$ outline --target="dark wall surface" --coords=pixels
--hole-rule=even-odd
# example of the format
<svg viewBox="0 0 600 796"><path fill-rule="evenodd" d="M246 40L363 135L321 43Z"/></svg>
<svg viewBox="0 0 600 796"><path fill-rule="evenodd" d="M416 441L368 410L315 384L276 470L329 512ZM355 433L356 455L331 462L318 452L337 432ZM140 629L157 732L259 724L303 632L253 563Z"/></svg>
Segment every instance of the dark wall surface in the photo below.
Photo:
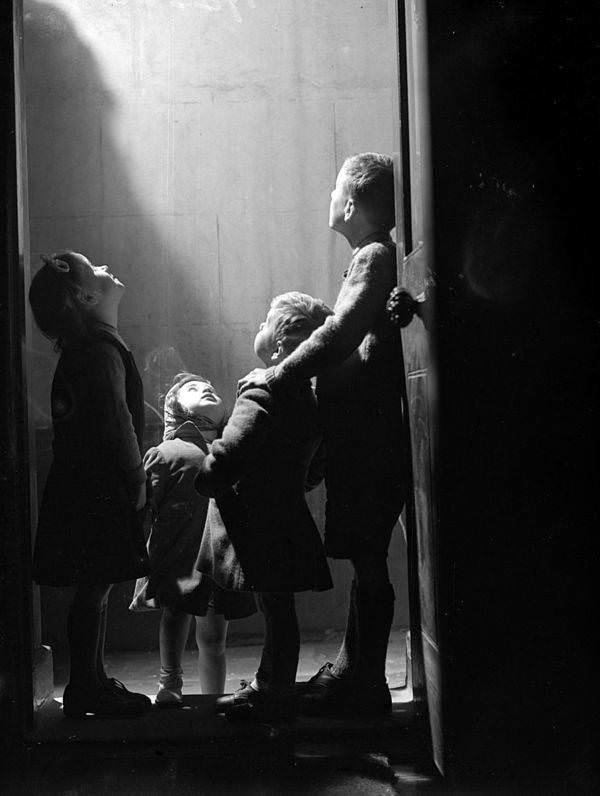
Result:
<svg viewBox="0 0 600 796"><path fill-rule="evenodd" d="M445 684L445 722L448 772L458 778L500 783L512 777L524 787L528 777L554 776L557 787L586 788L591 781L592 693L592 539L597 522L594 494L596 443L593 420L597 400L591 385L598 360L596 308L591 305L592 248L584 249L594 230L586 224L583 188L589 165L584 148L592 143L595 103L590 80L599 67L593 56L591 19L586 19L581 3L518 2L430 2L429 35L440 398L439 495L441 598Z"/></svg>
<svg viewBox="0 0 600 796"><path fill-rule="evenodd" d="M24 337L24 315L22 308L23 273L18 230L16 104L14 85L13 3L0 3L0 185L4 198L0 211L0 545L0 772L13 750L14 742L28 727L33 699L32 689L31 616L28 450L26 435L26 408L23 373L22 348Z"/></svg>

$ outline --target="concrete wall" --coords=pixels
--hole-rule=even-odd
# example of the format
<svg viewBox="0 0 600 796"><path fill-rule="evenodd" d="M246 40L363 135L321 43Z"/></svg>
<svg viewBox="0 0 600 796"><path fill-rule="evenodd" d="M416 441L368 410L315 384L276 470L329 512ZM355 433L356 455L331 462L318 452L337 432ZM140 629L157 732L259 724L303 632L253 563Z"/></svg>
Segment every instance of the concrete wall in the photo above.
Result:
<svg viewBox="0 0 600 796"><path fill-rule="evenodd" d="M84 252L97 263L107 262L128 287L121 309L121 331L131 345L144 377L148 405L148 446L159 439L158 396L176 371L186 368L207 374L231 404L238 378L257 364L251 341L273 295L295 288L334 302L349 255L346 242L327 229L328 196L345 155L362 150L394 150L394 29L387 0L330 0L326 3L273 0L25 0L25 42L32 271L38 254L68 247ZM31 396L36 414L40 485L44 478L50 444L48 398L55 357L46 341L35 335L31 341L32 370ZM299 599L302 625L311 631L343 627L348 575L343 563L333 563L336 591ZM125 612L131 587L118 587L113 598L110 643L119 647L154 644L155 616L132 617ZM397 625L407 625L403 535L397 533L391 561L398 595ZM44 589L44 631L47 639L62 640L61 596ZM254 632L260 628L259 618L232 626L232 632ZM310 501L318 520L322 520L322 491Z"/></svg>

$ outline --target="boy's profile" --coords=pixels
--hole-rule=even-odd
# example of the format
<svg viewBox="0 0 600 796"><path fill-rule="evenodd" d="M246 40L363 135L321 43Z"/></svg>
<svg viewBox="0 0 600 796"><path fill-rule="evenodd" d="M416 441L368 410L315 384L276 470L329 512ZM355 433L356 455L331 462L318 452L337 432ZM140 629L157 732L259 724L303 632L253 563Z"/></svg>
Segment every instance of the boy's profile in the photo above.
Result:
<svg viewBox="0 0 600 796"><path fill-rule="evenodd" d="M199 493L212 497L196 568L227 590L257 592L265 620L265 641L260 664L254 680L233 694L217 699L217 709L229 716L243 714L262 719L291 719L295 712L295 682L300 642L293 592L330 589L332 584L321 539L305 499L305 489L317 481L308 470L321 441L321 427L311 382L306 378L290 393L275 394L262 386L247 390L237 400L228 423L200 465L195 484ZM255 353L266 365L279 364L332 313L323 302L296 291L273 298L266 320L255 337Z"/></svg>
<svg viewBox="0 0 600 796"><path fill-rule="evenodd" d="M345 637L335 662L326 664L311 680L300 686L303 710L318 713L354 712L359 714L389 710L391 702L385 676L385 661L394 608L394 595L387 570L387 554L391 533L403 507L406 485L405 402L404 371L400 341L386 314L386 302L397 281L395 246L389 234L395 223L394 180L392 159L377 153L364 153L347 158L338 174L330 200L329 226L347 239L353 254L331 316L286 358L263 371L254 371L240 382L240 392L261 385L276 394L293 391L294 385L317 375L317 394L324 424L327 498L325 545L329 557L351 559L355 571Z"/></svg>

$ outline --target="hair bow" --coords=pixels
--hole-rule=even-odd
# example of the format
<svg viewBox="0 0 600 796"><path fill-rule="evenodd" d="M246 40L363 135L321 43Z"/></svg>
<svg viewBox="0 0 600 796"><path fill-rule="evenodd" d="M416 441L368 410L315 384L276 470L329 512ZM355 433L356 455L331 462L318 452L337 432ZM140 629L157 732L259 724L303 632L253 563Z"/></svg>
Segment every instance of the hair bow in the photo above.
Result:
<svg viewBox="0 0 600 796"><path fill-rule="evenodd" d="M47 265L51 267L60 273L67 273L71 270L69 264L65 261L56 257L54 254L50 256L42 254L40 256L45 265Z"/></svg>

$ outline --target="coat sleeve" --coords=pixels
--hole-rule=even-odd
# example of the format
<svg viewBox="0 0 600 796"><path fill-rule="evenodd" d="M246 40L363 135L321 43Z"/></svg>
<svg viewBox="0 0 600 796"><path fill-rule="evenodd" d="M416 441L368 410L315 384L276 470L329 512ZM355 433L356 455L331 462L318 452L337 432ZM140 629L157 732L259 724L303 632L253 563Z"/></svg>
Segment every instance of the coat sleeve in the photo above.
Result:
<svg viewBox="0 0 600 796"><path fill-rule="evenodd" d="M195 487L198 492L206 496L213 497L234 484L246 473L260 466L264 451L272 435L273 429L273 398L267 390L254 388L243 393L237 400L230 418L223 431L222 436L211 444L210 451L203 460L195 480Z"/></svg>
<svg viewBox="0 0 600 796"><path fill-rule="evenodd" d="M98 415L99 427L103 436L103 444L111 449L119 468L132 488L145 482L146 476L132 419L126 400L126 377L124 364L118 351L112 344L101 342L94 347L94 360L92 366L92 376Z"/></svg>
<svg viewBox="0 0 600 796"><path fill-rule="evenodd" d="M323 373L343 363L360 344L385 307L391 289L390 278L390 268L395 269L395 262L390 261L393 256L388 247L375 243L362 249L356 256L336 303L333 315L327 318L324 324L313 332L309 338L298 346L282 363L267 370L267 381L270 387L290 379L304 380Z"/></svg>
<svg viewBox="0 0 600 796"><path fill-rule="evenodd" d="M305 481L305 490L306 492L310 491L318 486L324 478L325 473L326 455L324 442L322 441L319 446L312 459L306 474Z"/></svg>
<svg viewBox="0 0 600 796"><path fill-rule="evenodd" d="M153 512L158 512L161 504L167 491L167 485L169 477L169 468L160 451L157 447L153 447L146 452L143 462L146 474L149 482L150 490L149 498Z"/></svg>

